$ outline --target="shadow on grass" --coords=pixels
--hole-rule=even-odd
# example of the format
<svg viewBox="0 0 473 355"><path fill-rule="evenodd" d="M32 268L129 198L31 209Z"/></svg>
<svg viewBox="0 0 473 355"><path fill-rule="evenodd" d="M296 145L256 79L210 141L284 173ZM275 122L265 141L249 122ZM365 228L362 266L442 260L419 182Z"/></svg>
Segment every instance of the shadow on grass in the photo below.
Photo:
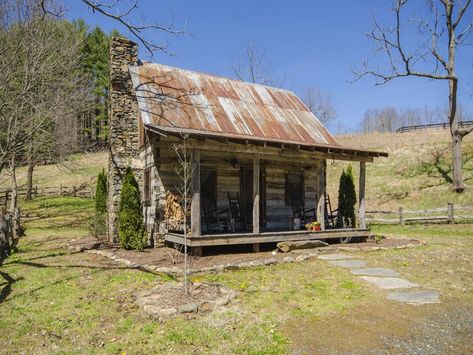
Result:
<svg viewBox="0 0 473 355"><path fill-rule="evenodd" d="M89 269L94 270L93 274L100 272L111 270L136 270L157 276L162 276L162 273L155 272L139 267L129 267L125 266L121 267L111 266L78 265L69 264L61 265L50 265L28 261L19 261L14 263L17 264L37 268L70 268ZM4 297L0 299L0 303L9 301L15 298L34 293L43 289L82 277L82 275L77 275L64 278L51 283L45 284L34 289L12 296L7 301L6 297L11 293L11 285L15 282L24 278L20 278L15 280L5 273L0 272L0 273L8 282L4 289L6 289L4 293L3 289L1 296L5 293Z"/></svg>
<svg viewBox="0 0 473 355"><path fill-rule="evenodd" d="M2 271L0 271L0 274L7 283L1 290L0 293L0 303L3 303L6 298L10 295L12 289L12 285L16 282L23 279L24 278L13 279L9 274Z"/></svg>
<svg viewBox="0 0 473 355"><path fill-rule="evenodd" d="M34 257L24 258L25 259L10 260L6 260L8 261L4 263L5 266L9 265L18 264L22 264L29 261L47 258L51 258L61 256L68 255L68 253L66 252L54 252L56 253L51 253ZM33 251L41 251L41 250L36 249ZM43 250L43 251L47 251L48 250Z"/></svg>

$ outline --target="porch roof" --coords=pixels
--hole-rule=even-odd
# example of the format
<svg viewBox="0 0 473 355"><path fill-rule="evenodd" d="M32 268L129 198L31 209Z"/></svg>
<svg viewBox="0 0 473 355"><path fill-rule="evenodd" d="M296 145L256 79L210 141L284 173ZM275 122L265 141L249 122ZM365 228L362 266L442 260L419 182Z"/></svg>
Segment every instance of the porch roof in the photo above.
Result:
<svg viewBox="0 0 473 355"><path fill-rule="evenodd" d="M322 124L295 94L287 90L234 80L227 78L180 69L159 64L146 63L142 65L129 68L136 94L141 117L146 127L156 132L175 134L187 134L218 139L224 139L249 143L288 146L297 146L297 148L347 155L357 155L374 157L387 156L387 153L342 147Z"/></svg>

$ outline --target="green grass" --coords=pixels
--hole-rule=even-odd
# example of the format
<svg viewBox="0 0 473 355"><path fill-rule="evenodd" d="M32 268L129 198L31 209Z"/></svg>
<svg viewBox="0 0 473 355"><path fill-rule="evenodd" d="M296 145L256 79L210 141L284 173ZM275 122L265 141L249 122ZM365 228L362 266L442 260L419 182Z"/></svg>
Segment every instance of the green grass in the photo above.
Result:
<svg viewBox="0 0 473 355"><path fill-rule="evenodd" d="M368 259L372 265L392 268L407 276L412 281L417 282L425 287L440 290L443 298L447 302L473 302L473 273L471 269L473 257L473 229L471 224L451 224L425 225L415 224L406 226L373 226L372 230L376 233L391 236L400 236L418 238L426 242L424 245L408 249L391 249L380 251L375 253L371 252L361 253L363 257Z"/></svg>
<svg viewBox="0 0 473 355"><path fill-rule="evenodd" d="M0 269L14 279L7 297L0 305L0 338L2 345L0 352L10 353L21 349L25 352L66 353L188 353L199 352L251 354L278 354L287 352L294 340L287 335L284 326L295 321L326 319L350 312L357 307L384 301L385 294L360 281L346 270L334 267L322 260L311 260L301 263L275 265L193 277L195 281L218 282L239 291L237 299L225 310L189 319L178 317L162 324L145 316L133 303L135 293L165 282L177 282L173 279L133 269L128 269L91 254L70 254L59 246L69 239L87 235L87 222L93 210L92 200L76 198L44 198L22 204L23 211L42 218L27 222L28 236L21 240L19 253L12 255ZM429 288L439 289L445 302L473 302L473 277L470 266L473 259L472 234L470 225L411 225L407 226L375 226L374 231L379 234L419 237L427 241L427 245L405 250L388 250L360 253L373 266L390 267L401 272L404 276Z"/></svg>
<svg viewBox="0 0 473 355"><path fill-rule="evenodd" d="M0 287L6 297L0 305L0 353L24 352L29 353L197 353L278 354L287 352L297 337L291 338L283 326L299 321L329 319L375 303L391 307L385 300L385 293L367 285L345 270L320 260L309 260L302 263L275 265L194 277L195 281L218 282L239 291L237 299L225 310L188 319L178 317L162 324L143 315L142 310L133 305L134 295L138 292L175 279L120 266L96 255L81 253L72 255L60 246L66 241L88 235L88 224L93 212L93 200L82 198L57 197L53 198L38 198L29 202L22 201L22 211L29 216L26 223L27 235L19 244L20 251L6 260L0 271L15 280L10 286L0 278ZM414 225L403 226L372 225L373 233L424 239L428 244L409 249L393 249L359 253L372 266L389 267L399 271L405 277L426 287L440 290L444 304L473 303L473 274L470 267L473 256L473 229L470 224ZM400 206L411 209L442 207L448 202L470 205L473 200L472 188L461 194L451 193L449 184L426 175L418 169L440 145L448 143L448 138L442 133L420 135L415 142L410 135L374 135L342 138L342 142L361 148L389 151L390 157L368 165L367 188L367 208L396 209ZM36 183L46 186L72 185L93 180L98 172L106 163L106 153L70 158L77 167L72 170L52 166L38 167ZM335 206L339 174L345 163L335 162L328 169L328 188ZM470 185L472 176L470 160L465 169L466 182ZM471 137L465 143L465 151L470 155ZM24 184L24 171L19 169L20 184ZM359 166L353 164L355 178ZM426 181L433 184L425 189ZM360 320L359 327L367 324Z"/></svg>
<svg viewBox="0 0 473 355"><path fill-rule="evenodd" d="M21 349L25 352L70 353L115 353L119 352L146 353L189 353L193 352L275 354L286 353L289 341L279 327L287 320L316 316L325 317L345 311L371 298L365 286L355 280L345 271L330 267L323 261L281 265L234 271L216 275L203 275L199 280L222 283L239 291L237 299L228 309L188 320L182 317L170 320L162 324L143 315L142 310L133 305L134 296L138 291L150 288L164 282L177 282L172 279L133 269L124 268L95 255L82 253L72 255L60 247L66 240L86 235L88 219L93 212L93 202L87 199L62 197L37 199L22 205L23 211L28 214L42 217L26 223L28 236L20 241L20 251L8 258L0 270L15 280L6 298L0 305L0 338L3 352L9 353Z"/></svg>
<svg viewBox="0 0 473 355"><path fill-rule="evenodd" d="M397 236L405 236L417 238L428 238L429 242L433 242L443 240L453 239L467 237L471 238L473 244L473 224L467 223L457 223L455 224L412 224L403 226L397 225L371 225L370 227L374 234L383 234ZM431 237L440 237L440 239L434 239Z"/></svg>

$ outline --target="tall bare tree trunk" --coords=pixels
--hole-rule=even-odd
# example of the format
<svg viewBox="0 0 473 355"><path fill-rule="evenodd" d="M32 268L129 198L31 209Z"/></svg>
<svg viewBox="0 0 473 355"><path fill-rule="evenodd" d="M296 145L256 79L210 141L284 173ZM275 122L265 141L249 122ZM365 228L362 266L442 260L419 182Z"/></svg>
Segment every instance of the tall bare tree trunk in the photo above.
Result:
<svg viewBox="0 0 473 355"><path fill-rule="evenodd" d="M27 168L27 172L26 191L26 200L30 200L32 199L32 195L33 175L34 165L30 158L30 160L28 162Z"/></svg>
<svg viewBox="0 0 473 355"><path fill-rule="evenodd" d="M17 207L18 203L17 204L18 196L17 182L16 175L15 157L13 156L11 160L11 174L12 180L11 184L12 194L10 208L10 212L14 213Z"/></svg>
<svg viewBox="0 0 473 355"><path fill-rule="evenodd" d="M33 152L33 144L30 145L27 164L27 171L26 192L26 200L31 200L32 198L33 178L33 173L35 165L34 161Z"/></svg>
<svg viewBox="0 0 473 355"><path fill-rule="evenodd" d="M452 22L452 16L453 6L449 4L446 5L448 35L449 40L448 45L449 52L448 55L448 62L446 68L450 76L449 83L449 116L450 130L452 138L453 171L453 191L459 193L463 192L464 188L462 176L462 150L461 146L463 137L460 133L457 111L457 101L458 79L455 73L455 61L456 41L454 29Z"/></svg>

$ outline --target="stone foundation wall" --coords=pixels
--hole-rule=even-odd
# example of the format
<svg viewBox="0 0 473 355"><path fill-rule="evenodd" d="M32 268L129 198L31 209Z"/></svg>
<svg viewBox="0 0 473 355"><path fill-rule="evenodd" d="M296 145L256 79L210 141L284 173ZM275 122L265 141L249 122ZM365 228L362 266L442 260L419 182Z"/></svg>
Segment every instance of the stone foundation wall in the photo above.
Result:
<svg viewBox="0 0 473 355"><path fill-rule="evenodd" d="M135 93L128 67L138 65L138 47L136 43L123 38L113 37L110 46L110 81L109 98L110 104L109 119L109 145L110 149L109 160L108 185L109 196L108 201L109 237L112 241L117 241L117 221L122 181L125 170L129 166L134 170L136 178L142 187L143 165L140 159L139 134L139 112Z"/></svg>

